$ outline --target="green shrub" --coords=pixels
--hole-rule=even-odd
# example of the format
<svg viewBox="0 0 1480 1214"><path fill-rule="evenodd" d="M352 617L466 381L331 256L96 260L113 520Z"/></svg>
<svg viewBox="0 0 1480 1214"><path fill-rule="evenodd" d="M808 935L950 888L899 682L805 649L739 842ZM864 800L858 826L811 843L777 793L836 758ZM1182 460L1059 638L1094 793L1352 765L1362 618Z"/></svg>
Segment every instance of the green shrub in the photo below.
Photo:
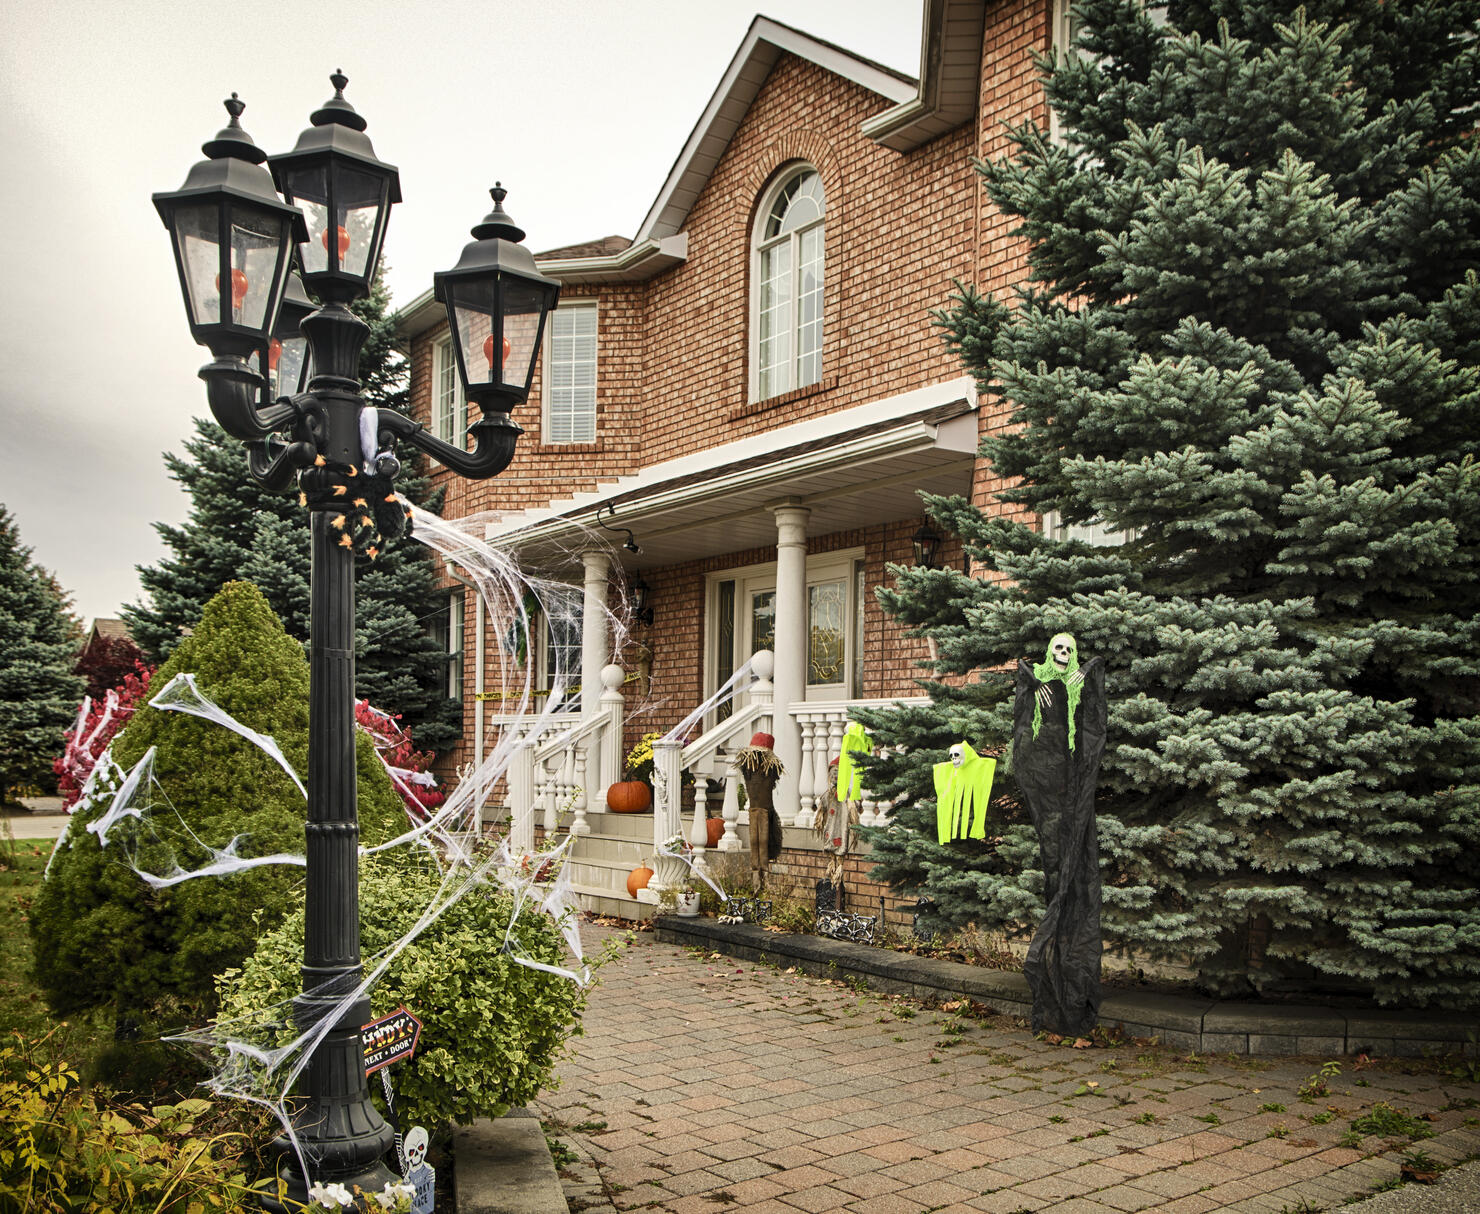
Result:
<svg viewBox="0 0 1480 1214"><path fill-rule="evenodd" d="M0 1049L0 1209L51 1214L146 1210L161 1214L201 1214L208 1210L237 1210L255 1207L244 1160L254 1139L265 1140L265 1127L224 1121L208 1101L196 1099L152 1108L109 1103L94 1090L79 1087L77 1074L65 1061L45 1060L42 1045L13 1034L13 1044Z"/></svg>
<svg viewBox="0 0 1480 1214"><path fill-rule="evenodd" d="M464 1125L479 1117L496 1117L531 1100L550 1083L565 1039L581 1032L579 1019L587 1000L583 989L570 980L517 964L503 948L513 904L511 894L481 882L453 903L394 959L370 995L377 1018L403 1005L424 1023L415 1057L390 1068L401 1125L422 1124L433 1130L449 1121ZM299 910L266 935L240 970L223 974L219 985L222 1020L259 1022L276 1016L281 1023L277 1045L292 1039L285 1001L298 992L303 943L303 914ZM360 886L362 951L368 968L408 930L437 895L442 878L428 858L402 855L370 858L362 864ZM566 954L557 924L534 906L526 905L512 927L518 950L543 963L561 965Z"/></svg>
<svg viewBox="0 0 1480 1214"><path fill-rule="evenodd" d="M216 974L244 958L257 940L259 911L269 925L301 899L302 867L270 865L223 877L195 879L164 890L151 890L128 865L128 842L115 837L105 847L84 827L107 811L106 797L79 807L31 915L36 980L58 1013L116 1001L129 1015L167 998L210 1004ZM110 752L122 769L129 769L152 747L157 748L154 773L169 802L135 831L138 863L150 871L167 871L174 860L188 870L209 860L209 852L190 843L191 834L217 849L244 834L237 853L243 857L304 852L305 798L277 763L253 743L220 726L187 714L144 706L114 740ZM275 739L289 762L300 774L308 768L308 667L300 645L288 637L255 586L231 582L211 601L193 635L182 641L151 684L160 689L178 672L194 673L199 690L242 723ZM361 833L368 843L382 840L405 828L401 804L367 737L356 738ZM133 828L127 821L113 834L123 836Z"/></svg>

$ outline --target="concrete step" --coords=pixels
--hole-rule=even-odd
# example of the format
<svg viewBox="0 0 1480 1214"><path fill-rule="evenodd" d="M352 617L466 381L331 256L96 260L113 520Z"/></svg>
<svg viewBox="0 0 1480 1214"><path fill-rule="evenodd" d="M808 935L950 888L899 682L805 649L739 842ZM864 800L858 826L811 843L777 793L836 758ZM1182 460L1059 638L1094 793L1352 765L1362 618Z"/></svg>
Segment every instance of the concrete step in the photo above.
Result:
<svg viewBox="0 0 1480 1214"><path fill-rule="evenodd" d="M571 888L575 904L581 909L596 914L631 921L644 921L653 917L658 909L654 905L639 902L627 896L625 887L618 893L608 889L581 886L575 883Z"/></svg>

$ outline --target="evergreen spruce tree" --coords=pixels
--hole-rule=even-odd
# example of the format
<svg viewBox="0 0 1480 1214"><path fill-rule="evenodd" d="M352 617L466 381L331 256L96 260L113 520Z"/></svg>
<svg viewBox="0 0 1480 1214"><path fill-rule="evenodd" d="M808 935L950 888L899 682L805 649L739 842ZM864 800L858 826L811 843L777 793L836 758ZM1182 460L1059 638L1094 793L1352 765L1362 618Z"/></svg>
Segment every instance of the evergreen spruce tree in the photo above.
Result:
<svg viewBox="0 0 1480 1214"><path fill-rule="evenodd" d="M148 601L122 610L134 637L157 662L167 658L222 584L240 578L258 586L290 635L307 644L309 628L309 534L307 513L297 505L296 492L266 492L247 475L243 446L210 421L197 420L183 457L167 453L165 466L192 497L190 517L183 526L155 525L171 552L157 567L139 567ZM374 562L360 561L356 605L356 693L384 711L399 715L421 747L437 751L455 742L461 730L461 708L446 698L446 656L431 638L424 621L447 607L433 554L412 537L388 544ZM388 292L380 271L371 294L352 308L371 328L361 354L361 387L368 404L407 411L406 366L395 355ZM396 489L422 508L440 511L442 493L432 489L421 455L405 449Z"/></svg>
<svg viewBox="0 0 1480 1214"><path fill-rule="evenodd" d="M65 729L73 723L86 680L73 674L81 639L81 630L53 576L33 562L30 549L21 545L18 527L8 510L0 504L0 638L4 638L0 659L0 803L4 803L23 786L52 783L52 760L63 750Z"/></svg>
<svg viewBox="0 0 1480 1214"><path fill-rule="evenodd" d="M120 779L80 800L30 915L36 978L52 1007L60 1012L110 1003L131 1014L169 997L208 1002L214 998L214 976L251 953L258 938L301 900L303 868L270 864L230 875L201 877L155 891L134 872L128 860L157 875L204 866L212 857L199 843L221 850L238 838L235 854L243 858L304 852L305 798L275 760L253 743L215 722L142 704L110 745L111 761L127 772L153 747L157 792L147 783L141 791L153 804L147 821L119 823L104 846L87 827L108 811ZM247 727L272 737L301 779L308 769L308 666L300 645L286 635L259 591L247 583L230 583L211 600L191 636L184 639L150 682L155 693L180 672L195 674L198 690ZM367 735L356 734L356 765L361 836L372 845L406 830L407 814Z"/></svg>
<svg viewBox="0 0 1480 1214"><path fill-rule="evenodd" d="M1014 131L1012 155L979 167L990 196L1029 241L1029 281L1007 302L964 288L938 320L985 392L1008 403L1012 425L982 444L995 473L1016 483L989 515L958 498L927 498L930 516L959 534L986 574L900 569L885 608L939 645L930 706L869 716L875 741L906 748L873 764L873 787L901 801L893 829L871 836L883 877L933 898L940 923L1029 932L1043 909L1036 843L1010 775L1012 665L1064 629L1106 662L1111 719L1098 803L1106 942L1141 957L1192 960L1213 989L1267 988L1288 980L1372 990L1381 1001L1474 1006L1480 996L1480 384L1480 148L1471 136L1480 100L1480 10L1462 0L1185 0L1156 13L1131 0L1080 3L1076 53L1042 64L1061 138L1027 127ZM930 768L957 738L1004 757L988 841L936 844ZM1122 533L1118 547L1054 539L1023 522L1045 512Z"/></svg>

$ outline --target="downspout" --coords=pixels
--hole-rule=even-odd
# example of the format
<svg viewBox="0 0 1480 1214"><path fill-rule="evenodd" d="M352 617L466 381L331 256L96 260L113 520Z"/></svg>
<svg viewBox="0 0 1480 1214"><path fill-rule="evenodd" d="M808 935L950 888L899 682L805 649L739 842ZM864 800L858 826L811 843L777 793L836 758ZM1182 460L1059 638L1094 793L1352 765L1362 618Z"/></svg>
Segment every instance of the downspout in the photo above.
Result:
<svg viewBox="0 0 1480 1214"><path fill-rule="evenodd" d="M474 770L481 773L484 756L485 733L483 696L485 689L485 624L487 616L487 606L477 585L459 572L448 561L445 568L452 578L473 590L477 607L475 623ZM481 838L484 792L480 774L474 809L474 838Z"/></svg>

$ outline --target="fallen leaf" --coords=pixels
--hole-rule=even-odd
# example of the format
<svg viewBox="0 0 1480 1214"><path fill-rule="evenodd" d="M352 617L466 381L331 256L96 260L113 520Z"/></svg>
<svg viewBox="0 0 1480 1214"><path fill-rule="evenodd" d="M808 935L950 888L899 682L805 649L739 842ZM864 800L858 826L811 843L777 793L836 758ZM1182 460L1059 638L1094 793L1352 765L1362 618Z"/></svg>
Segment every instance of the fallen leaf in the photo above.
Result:
<svg viewBox="0 0 1480 1214"><path fill-rule="evenodd" d="M1083 1049L1092 1048L1093 1042L1088 1038L1079 1038L1074 1041L1073 1046L1074 1049Z"/></svg>

